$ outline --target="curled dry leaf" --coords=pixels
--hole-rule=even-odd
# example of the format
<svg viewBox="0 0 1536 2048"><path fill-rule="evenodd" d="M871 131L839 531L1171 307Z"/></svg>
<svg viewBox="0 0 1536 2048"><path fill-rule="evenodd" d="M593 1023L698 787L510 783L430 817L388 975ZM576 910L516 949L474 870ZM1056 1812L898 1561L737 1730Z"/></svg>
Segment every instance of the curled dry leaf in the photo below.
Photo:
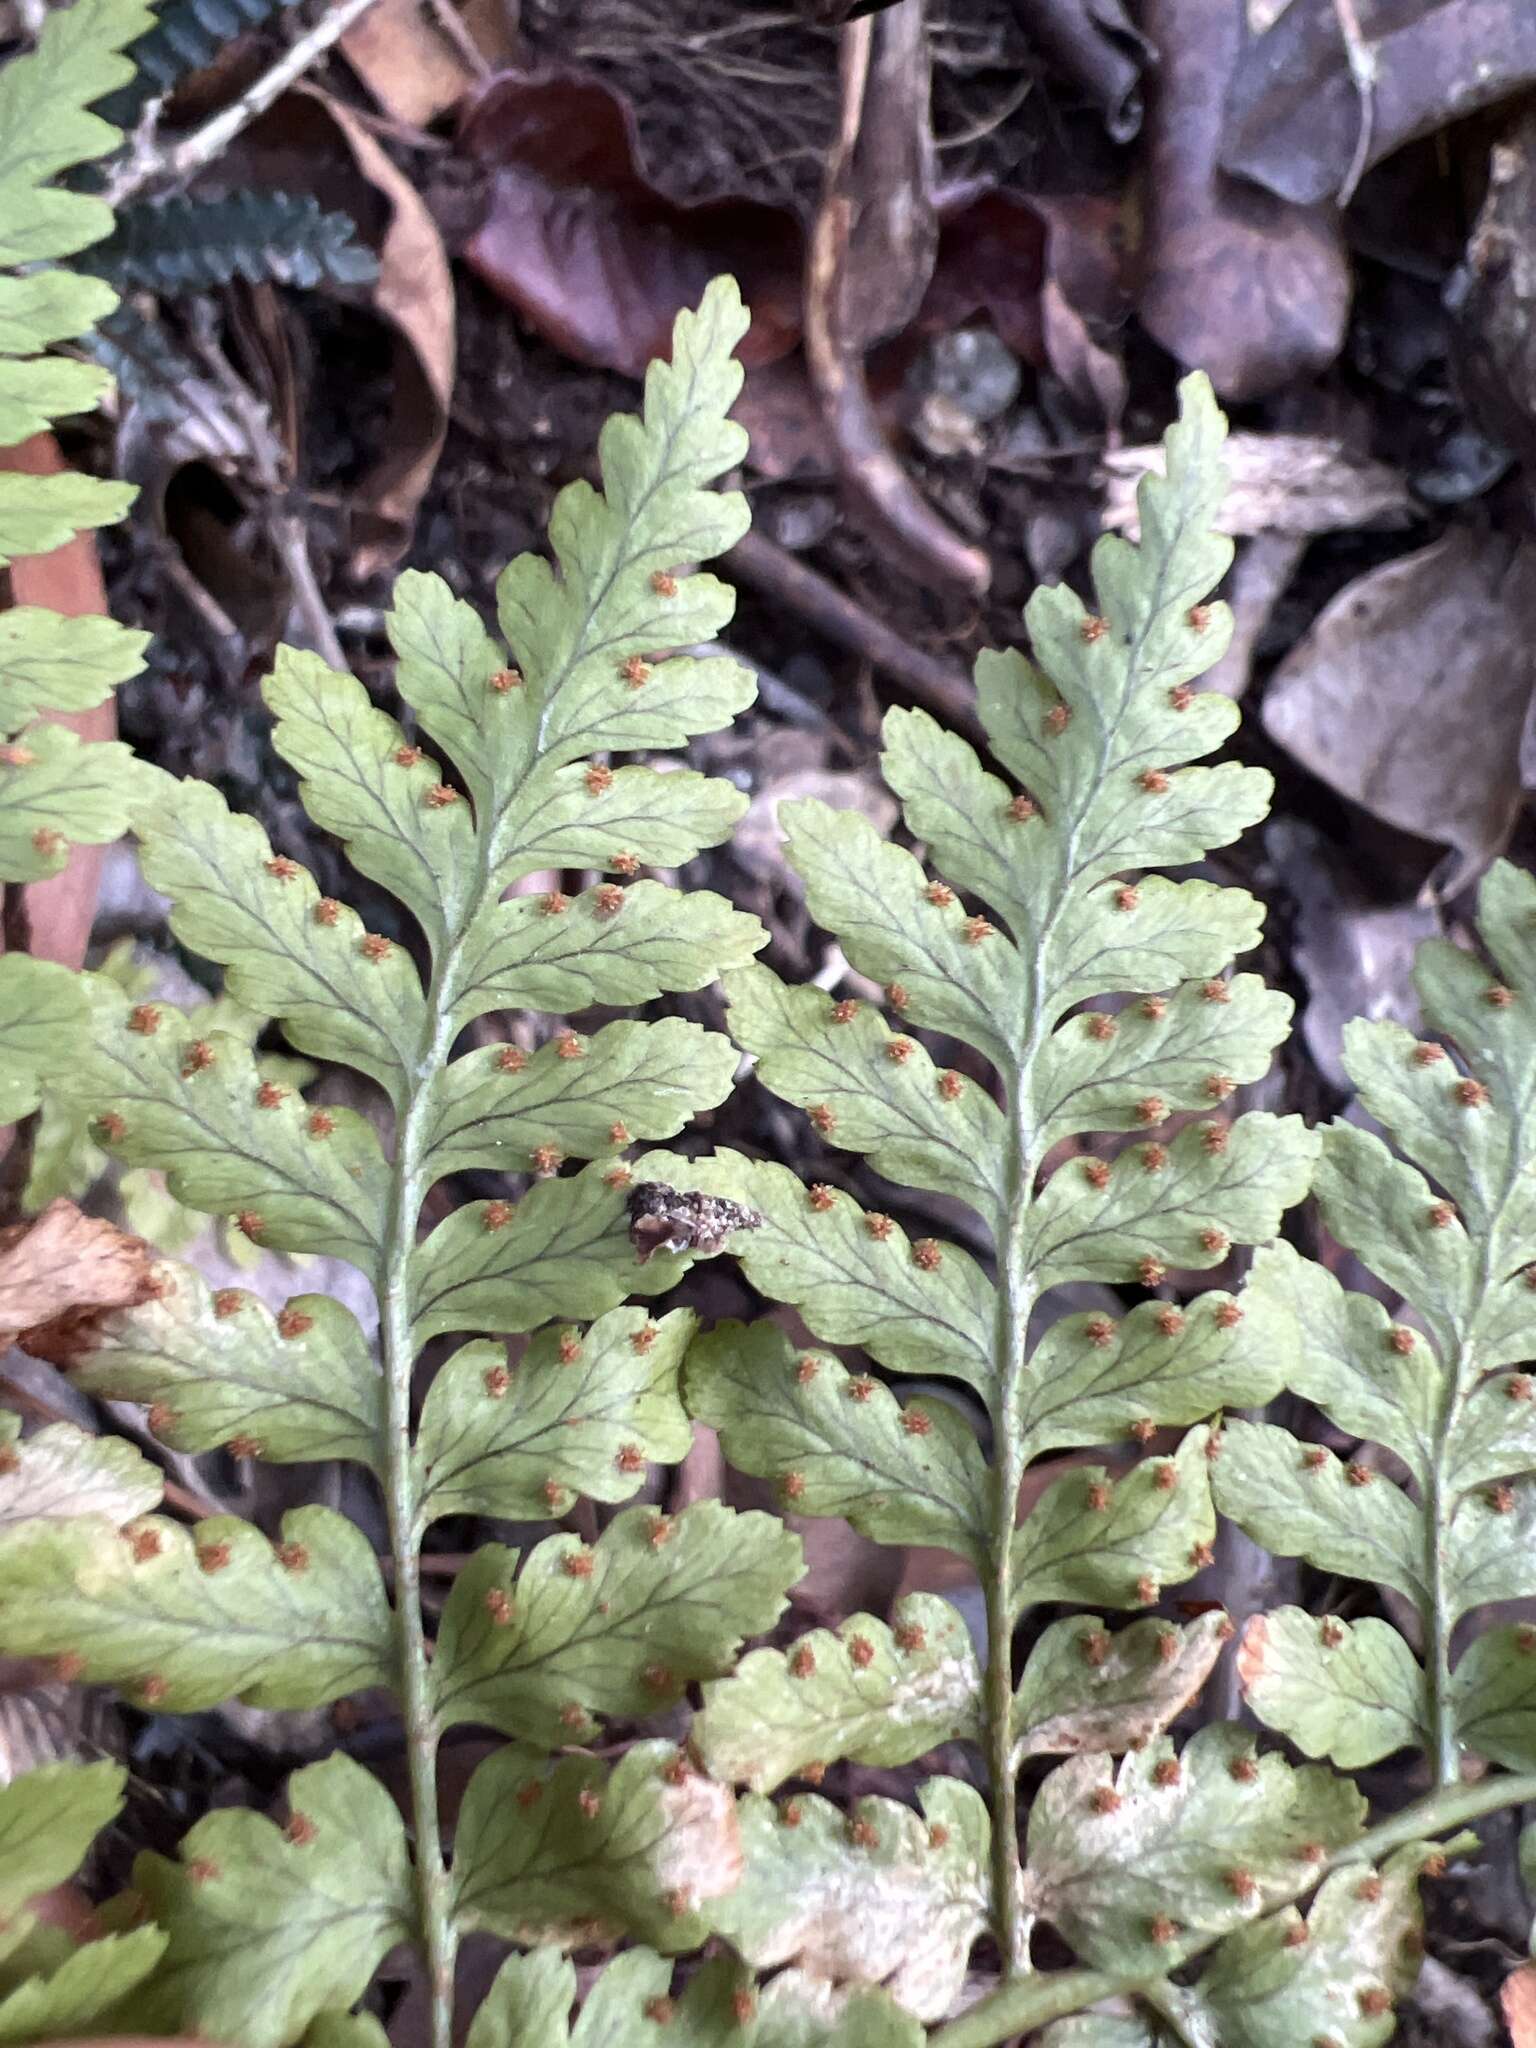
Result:
<svg viewBox="0 0 1536 2048"><path fill-rule="evenodd" d="M1218 163L1225 93L1243 42L1242 12L1228 0L1148 0L1143 20L1160 58L1149 129L1149 209L1146 275L1140 310L1146 328L1181 362L1206 368L1219 394L1238 399L1254 398L1332 361L1340 348L1349 299L1349 274L1337 219L1321 209L1300 209L1228 178Z"/></svg>
<svg viewBox="0 0 1536 2048"><path fill-rule="evenodd" d="M572 358L639 376L652 356L663 354L677 310L696 302L707 280L725 268L736 273L754 318L740 357L751 366L785 355L799 340L800 231L788 212L753 201L733 198L685 208L654 191L638 168L634 115L626 102L595 78L564 72L512 70L494 77L469 105L460 134L461 149L493 171L487 217L463 249L466 261L539 332Z"/></svg>
<svg viewBox="0 0 1536 2048"><path fill-rule="evenodd" d="M1140 130L1142 115L1141 76L1155 54L1150 44L1134 27L1121 0L1016 0L1017 9L1031 36L1088 94L1103 114L1106 130L1117 143L1130 142Z"/></svg>
<svg viewBox="0 0 1536 2048"><path fill-rule="evenodd" d="M1430 0L1360 10L1373 76L1365 104L1350 71L1336 0L1291 0L1267 31L1249 42L1233 72L1221 145L1222 167L1296 204L1309 205L1336 198L1364 171L1414 139L1526 88L1536 77L1536 15L1525 0L1462 0L1452 7Z"/></svg>
<svg viewBox="0 0 1536 2048"><path fill-rule="evenodd" d="M466 49L457 47L441 25L440 11L417 0L377 0L341 39L341 50L379 105L396 120L411 126L425 126L456 105L475 84L479 74L471 67Z"/></svg>
<svg viewBox="0 0 1536 2048"><path fill-rule="evenodd" d="M0 1340L19 1343L45 1358L87 1318L106 1309L129 1307L145 1301L150 1293L150 1252L143 1242L102 1219L88 1217L72 1202L60 1197L33 1220L0 1231Z"/></svg>
<svg viewBox="0 0 1536 2048"><path fill-rule="evenodd" d="M1527 109L1511 122L1489 153L1487 190L1450 296L1459 328L1458 377L1488 428L1528 462L1536 457L1536 233L1536 111Z"/></svg>
<svg viewBox="0 0 1536 2048"><path fill-rule="evenodd" d="M1520 801L1520 732L1532 691L1528 651L1536 631L1536 550L1455 527L1429 546L1370 571L1337 594L1272 677L1264 704L1264 724L1273 738L1329 785L1397 828L1448 844L1459 856L1444 886L1450 891L1501 849Z"/></svg>
<svg viewBox="0 0 1536 2048"><path fill-rule="evenodd" d="M1339 530L1400 527L1415 517L1415 504L1402 473L1389 465L1356 455L1335 438L1325 435L1234 433L1226 443L1227 488L1217 520L1218 529L1235 537L1268 533L1305 536ZM1103 460L1106 523L1135 537L1140 533L1135 491L1145 473L1162 469L1161 448L1148 445L1107 451Z"/></svg>
<svg viewBox="0 0 1536 2048"><path fill-rule="evenodd" d="M313 192L325 207L351 213L378 260L378 278L371 290L371 306L397 336L390 419L380 438L385 454L353 487L354 567L363 576L391 566L408 544L417 507L435 468L445 434L455 366L455 307L451 276L439 231L424 201L350 109L315 87L305 85L287 94L242 140L239 159L277 184Z"/></svg>

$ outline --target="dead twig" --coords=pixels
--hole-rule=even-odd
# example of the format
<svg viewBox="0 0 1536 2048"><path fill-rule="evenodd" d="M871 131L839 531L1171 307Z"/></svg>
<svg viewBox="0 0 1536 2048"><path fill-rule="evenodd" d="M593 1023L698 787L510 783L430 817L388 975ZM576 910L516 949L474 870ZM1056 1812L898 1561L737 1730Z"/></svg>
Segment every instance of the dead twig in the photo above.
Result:
<svg viewBox="0 0 1536 2048"><path fill-rule="evenodd" d="M978 595L990 582L989 558L960 538L928 503L896 459L873 410L864 369L864 352L874 341L906 324L920 303L931 269L937 232L931 201L932 139L929 123L929 68L920 0L908 0L889 14L857 21L844 31L840 52L841 112L808 249L804 292L806 357L843 480L871 523L918 573Z"/></svg>
<svg viewBox="0 0 1536 2048"><path fill-rule="evenodd" d="M372 4L374 0L337 0L266 72L262 73L228 106L185 137L135 152L109 182L104 197L115 210L150 184L188 179L223 155L231 142L331 49Z"/></svg>
<svg viewBox="0 0 1536 2048"><path fill-rule="evenodd" d="M1337 204L1343 208L1350 203L1370 161L1374 139L1377 68L1376 48L1363 31L1356 8L1356 0L1333 0L1333 7L1360 108L1360 115L1354 151L1337 196Z"/></svg>
<svg viewBox="0 0 1536 2048"><path fill-rule="evenodd" d="M917 649L827 579L755 531L747 535L722 559L727 572L795 609L828 639L862 656L901 685L912 699L970 738L984 742L971 685L961 671Z"/></svg>

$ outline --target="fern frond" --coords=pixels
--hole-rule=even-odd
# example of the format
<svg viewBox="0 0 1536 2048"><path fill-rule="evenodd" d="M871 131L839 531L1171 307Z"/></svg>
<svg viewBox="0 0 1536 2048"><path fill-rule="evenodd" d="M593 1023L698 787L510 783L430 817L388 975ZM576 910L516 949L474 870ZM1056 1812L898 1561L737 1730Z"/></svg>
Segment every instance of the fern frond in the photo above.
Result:
<svg viewBox="0 0 1536 2048"><path fill-rule="evenodd" d="M134 74L102 111L121 128L131 129L149 99L166 93L188 76L211 65L233 41L298 0L166 0L128 48Z"/></svg>
<svg viewBox="0 0 1536 2048"><path fill-rule="evenodd" d="M1530 1190L1536 1151L1536 1042L1527 1017L1536 993L1536 881L1500 862L1482 884L1478 928L1494 972L1469 953L1438 941L1421 948L1415 975L1432 1040L1391 1023L1355 1021L1346 1031L1345 1060L1363 1105L1403 1155L1352 1124L1326 1131L1316 1190L1327 1228L1407 1301L1398 1319L1281 1246L1267 1254L1253 1281L1297 1327L1289 1382L1349 1434L1385 1447L1407 1472L1411 1490L1366 1457L1344 1462L1272 1425L1235 1424L1217 1493L1224 1510L1281 1555L1298 1555L1349 1578L1369 1576L1401 1593L1418 1615L1423 1664L1385 1622L1306 1619L1290 1609L1252 1620L1242 1663L1254 1709L1313 1753L1364 1764L1407 1745L1427 1747L1441 1783L1459 1782L1465 1751L1524 1769L1536 1758L1536 1696L1525 1633L1514 1626L1486 1631L1453 1662L1451 1632L1476 1607L1536 1593L1529 1534L1536 1514L1536 1435L1528 1374L1504 1370L1536 1349L1531 1273L1536 1256L1536 1206Z"/></svg>
<svg viewBox="0 0 1536 2048"><path fill-rule="evenodd" d="M677 1019L570 1028L569 1012L699 988L754 955L765 934L721 898L633 878L641 864L681 861L727 834L744 800L722 783L605 756L677 746L751 699L752 681L733 662L664 653L717 635L732 601L722 584L681 568L738 537L744 508L707 487L741 456L744 436L724 417L741 379L730 354L746 323L735 289L723 283L678 322L673 362L652 368L642 415L603 434L604 492L571 486L551 522L555 563L514 563L500 590L511 655L435 577L403 578L392 626L418 737L314 657L283 649L265 694L309 816L415 919L416 943L375 935L206 785L158 786L135 811L146 876L167 895L180 941L226 969L228 996L307 1051L367 1074L386 1097L388 1133L270 1073L243 1037L97 976L88 985L92 1044L68 1083L96 1141L125 1166L164 1173L177 1200L228 1217L254 1245L338 1256L356 1265L378 1302L382 1374L341 1305L300 1296L273 1318L247 1297L162 1265L155 1299L81 1332L73 1371L93 1393L143 1401L166 1443L287 1459L346 1456L376 1470L388 1504L394 1609L366 1539L328 1509L290 1514L276 1545L232 1520L184 1533L157 1519L24 1522L1 1540L0 1643L57 1656L144 1704L318 1704L358 1685L392 1685L411 1731L415 1856L402 1906L403 1851L380 1843L354 1927L334 1910L352 1869L242 1816L216 1816L188 1837L182 1870L157 1865L143 1883L171 1942L135 2022L285 2045L325 2008L351 2000L403 1925L426 1947L434 1983L434 2040L446 2043L454 1944L470 1928L569 1946L609 1927L672 1953L703 1940L706 1900L736 1881L734 1800L661 1745L634 1746L613 1770L576 1756L547 1776L537 1754L673 1708L686 1684L726 1675L744 1638L771 1628L800 1569L800 1543L774 1519L703 1503L672 1519L636 1507L590 1545L556 1534L524 1559L492 1544L458 1578L428 1663L417 1561L423 1529L446 1514L553 1520L587 1500L630 1500L652 1462L682 1459L692 1438L678 1386L694 1317L624 1304L672 1285L692 1253L636 1254L627 1214L634 1141L669 1138L726 1094L736 1060L728 1040ZM439 1843L433 1753L441 1731L467 1721L516 1737L469 1785L449 1873ZM453 1173L501 1174L505 1191L418 1228L429 1193ZM558 1013L503 1042L456 1050L465 1024L509 1005ZM506 891L552 861L611 875L581 890ZM434 1334L473 1332L438 1371L415 1418L418 1352ZM315 1951L290 1984L274 1985L285 1919ZM258 1915L229 1919L247 1885L264 1890ZM509 1799L538 1823L515 1837L503 1825ZM516 1360L486 1335L536 1332Z"/></svg>
<svg viewBox="0 0 1536 2048"><path fill-rule="evenodd" d="M252 284L273 283L302 287L366 284L377 276L377 260L356 238L356 223L345 213L323 210L313 195L241 188L216 198L178 196L127 206L118 214L111 235L91 249L87 267L120 291L143 290L168 299L210 291L239 279Z"/></svg>
<svg viewBox="0 0 1536 2048"><path fill-rule="evenodd" d="M987 1906L957 1934L946 1966L963 1970L968 1943L988 1917L1011 1970L1025 1966L1014 1779L1021 1757L1087 1741L1123 1752L1167 1726L1216 1656L1215 1630L1064 1624L1040 1643L1015 1698L1008 1681L1014 1630L1027 1608L1061 1600L1120 1612L1146 1609L1210 1558L1216 1527L1209 1477L1221 1443L1201 1424L1227 1407L1264 1402L1280 1385L1284 1323L1264 1295L1216 1293L1180 1308L1164 1286L1275 1235L1284 1209L1304 1194L1318 1143L1295 1118L1230 1114L1228 1098L1264 1073L1289 1019L1289 1001L1227 968L1259 939L1260 908L1244 890L1146 874L1154 863L1190 865L1264 815L1269 780L1257 769L1189 765L1221 744L1237 720L1231 701L1190 687L1226 644L1230 619L1208 596L1231 556L1211 525L1222 494L1220 417L1204 379L1190 378L1167 442L1167 473L1145 482L1140 549L1109 537L1094 549L1092 610L1065 588L1037 592L1025 614L1034 653L984 657L977 693L997 771L922 712L891 711L885 722L885 772L934 868L881 838L865 817L810 801L783 807L788 850L813 918L837 938L854 969L886 988L886 1009L785 985L757 964L726 973L731 1028L767 1088L805 1109L828 1145L863 1153L886 1179L966 1204L995 1245L996 1279L971 1252L768 1163L652 1157L646 1172L748 1204L764 1220L732 1246L754 1286L796 1309L817 1340L861 1347L876 1367L956 1380L987 1409L994 1465L986 1470L963 1399L900 1402L873 1372L851 1372L769 1330L700 1338L688 1370L688 1399L745 1469L772 1479L795 1512L844 1515L879 1541L939 1543L973 1560L987 1592L990 1674L982 1707L993 1807ZM744 1891L721 1908L720 1930L742 1940L741 1897L781 1898L798 1885L767 1814L749 1833ZM1116 1464L1073 1464L1013 1527L1023 1471L1046 1451L1120 1443ZM1060 1315L1031 1337L1031 1318L1062 1287L1140 1288L1153 1298ZM996 1085L938 1063L920 1031L962 1040L992 1067ZM882 1884L840 1845L835 1878L854 1917ZM1164 1427L1188 1429L1173 1455L1136 1459L1136 1448ZM782 1961L796 1949L750 1936L753 1962ZM1105 1157L1082 1144L1093 1133L1137 1134ZM963 1733L974 1707L955 1703L947 1733ZM838 1957L837 1972L863 1978L867 1962Z"/></svg>

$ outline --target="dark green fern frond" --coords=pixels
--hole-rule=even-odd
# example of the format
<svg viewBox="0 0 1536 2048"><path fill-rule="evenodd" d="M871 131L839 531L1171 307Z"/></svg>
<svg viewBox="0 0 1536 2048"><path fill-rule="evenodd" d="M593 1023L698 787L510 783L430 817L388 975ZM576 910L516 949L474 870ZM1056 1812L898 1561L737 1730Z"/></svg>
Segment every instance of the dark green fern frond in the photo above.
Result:
<svg viewBox="0 0 1536 2048"><path fill-rule="evenodd" d="M179 81L211 64L228 45L281 10L295 4L295 0L172 0L161 9L157 21L126 53L136 65L136 76L100 107L103 116L122 128L132 127L150 98L169 92Z"/></svg>
<svg viewBox="0 0 1536 2048"><path fill-rule="evenodd" d="M128 207L119 214L113 234L90 252L88 267L120 290L146 290L171 298L207 291L241 278L250 283L281 283L307 288L368 283L378 274L373 254L356 240L356 223L345 213L324 211L312 195L240 189L213 199L179 197Z"/></svg>

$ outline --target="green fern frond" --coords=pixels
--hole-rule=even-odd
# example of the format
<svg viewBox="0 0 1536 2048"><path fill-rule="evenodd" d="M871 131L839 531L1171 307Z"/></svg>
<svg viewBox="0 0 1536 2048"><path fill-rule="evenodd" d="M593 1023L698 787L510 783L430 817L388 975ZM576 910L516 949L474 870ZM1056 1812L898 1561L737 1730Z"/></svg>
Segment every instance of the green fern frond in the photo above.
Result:
<svg viewBox="0 0 1536 2048"><path fill-rule="evenodd" d="M1536 1349L1536 1206L1531 1193L1536 1127L1531 1104L1536 1052L1528 1011L1536 997L1536 881L1500 862L1481 887L1478 931L1494 967L1439 941L1421 948L1415 975L1431 1039L1392 1023L1356 1021L1346 1029L1345 1060L1364 1107L1400 1151L1350 1123L1326 1131L1316 1190L1327 1228L1407 1301L1399 1319L1281 1246L1266 1254L1253 1280L1297 1329L1289 1382L1346 1432L1390 1451L1410 1485L1362 1454L1346 1463L1272 1425L1234 1424L1217 1494L1224 1510L1274 1551L1395 1588L1417 1612L1423 1663L1389 1624L1367 1617L1353 1624L1283 1610L1250 1623L1242 1664L1254 1710L1312 1753L1360 1766L1404 1747L1427 1747L1441 1783L1459 1783L1465 1752L1524 1769L1536 1759L1536 1690L1526 1632L1512 1625L1482 1633L1453 1661L1451 1636L1461 1618L1487 1603L1536 1593L1529 1534L1536 1516L1536 1433L1529 1375L1510 1371Z"/></svg>
<svg viewBox="0 0 1536 2048"><path fill-rule="evenodd" d="M789 1343L777 1329L717 1331L696 1343L686 1384L692 1410L719 1430L729 1458L776 1483L786 1509L844 1516L880 1542L940 1544L973 1563L987 1595L990 1673L980 1706L994 1805L985 1902L955 1935L952 1968L989 1923L1011 1970L1024 1967L1025 1898L1039 1873L1019 1871L1013 1778L1026 1754L1146 1743L1178 1713L1217 1654L1217 1628L1065 1622L1041 1640L1015 1697L1009 1682L1014 1632L1025 1610L1050 1602L1143 1611L1209 1559L1217 1528L1209 1478L1221 1440L1200 1424L1276 1392L1286 1351L1282 1321L1263 1294L1214 1292L1181 1307L1165 1283L1222 1265L1235 1246L1265 1242L1306 1189L1318 1141L1294 1118L1231 1114L1230 1097L1265 1073L1291 1004L1229 963L1259 939L1260 908L1244 890L1145 873L1155 863L1190 866L1264 815L1269 778L1237 764L1193 766L1232 733L1234 704L1191 683L1225 648L1231 621L1210 595L1232 552L1211 527L1224 488L1218 456L1224 425L1204 378L1192 377L1166 443L1166 473L1143 484L1140 547L1109 537L1094 549L1092 610L1065 588L1038 591L1025 613L1034 655L988 655L978 667L979 707L999 774L922 712L892 711L885 720L885 773L933 867L881 837L864 816L811 801L783 807L788 853L814 919L837 939L855 971L886 988L886 1008L785 985L758 964L726 973L730 1027L768 1089L803 1108L828 1145L863 1153L885 1178L967 1206L994 1247L995 1273L970 1251L770 1163L652 1156L647 1173L745 1203L764 1220L732 1245L753 1285L796 1308L815 1340L861 1347L876 1367L960 1382L963 1396L902 1400L877 1377ZM798 1951L757 1937L740 1900L760 1896L767 1916L798 1911L800 1875L767 1808L749 1830L743 1892L722 1906L717 1925L757 1964ZM1115 1464L1074 1464L1013 1527L1023 1472L1042 1453L1120 1444ZM884 1881L839 1839L827 1876L851 1930ZM1064 1310L1032 1336L1036 1308L1084 1286L1138 1288L1151 1298ZM993 1070L941 1065L920 1031L963 1042ZM927 1736L963 1735L979 1711L958 1689ZM1188 1431L1171 1456L1135 1456L1164 1427ZM994 1448L989 1471L967 1413L984 1405ZM1083 1143L1093 1133L1131 1134L1105 1157ZM742 1743L720 1753L756 1781ZM1035 1908L1077 1936L1052 1897ZM863 1978L868 1961L839 1958L838 1971Z"/></svg>
<svg viewBox="0 0 1536 2048"><path fill-rule="evenodd" d="M323 210L313 195L239 188L216 199L180 196L128 206L119 213L110 236L91 250L87 268L120 291L144 290L169 299L210 291L239 279L249 283L276 283L301 287L366 284L377 275L377 260L356 238L356 223L344 213Z"/></svg>
<svg viewBox="0 0 1536 2048"><path fill-rule="evenodd" d="M404 577L392 621L400 694L421 721L418 736L313 656L282 649L265 694L310 817L415 918L417 946L373 934L206 785L160 786L135 813L145 867L183 944L221 965L242 1014L274 1017L295 1047L369 1075L388 1100L387 1140L361 1112L314 1103L260 1062L247 1038L100 976L87 978L91 1039L68 1084L95 1141L124 1166L163 1173L176 1200L228 1219L255 1246L334 1255L355 1265L378 1302L382 1372L341 1304L301 1295L273 1317L250 1297L162 1263L151 1299L81 1332L72 1369L92 1393L147 1402L150 1426L170 1445L289 1460L345 1456L377 1472L388 1504L394 1603L363 1534L327 1509L289 1514L275 1544L232 1518L183 1531L159 1517L26 1520L1 1538L0 1643L55 1657L145 1706L192 1709L235 1694L263 1705L317 1706L361 1685L393 1686L412 1732L414 1860L380 1819L364 1874L299 1774L300 1837L246 1815L214 1815L189 1836L180 1867L152 1862L139 1881L170 1941L133 2020L274 2048L358 1993L385 1946L411 1931L445 1987L462 1931L574 1945L601 1925L672 1954L704 1939L706 1899L736 1881L734 1799L656 1743L635 1746L613 1770L577 1756L548 1774L539 1754L672 1709L687 1684L726 1676L745 1637L771 1629L800 1570L800 1542L775 1519L702 1502L674 1519L631 1508L592 1545L562 1533L517 1556L491 1544L459 1576L427 1660L417 1558L424 1528L445 1515L557 1520L585 1499L621 1503L692 1441L678 1386L695 1318L625 1303L670 1287L691 1254L638 1255L628 1233L633 1143L671 1137L726 1095L737 1058L727 1039L676 1018L572 1029L569 1013L701 988L763 944L762 928L719 898L634 878L640 865L681 862L728 833L744 799L706 777L608 756L676 747L751 700L752 679L730 661L665 652L717 637L733 601L722 584L682 566L733 542L745 524L741 501L708 488L744 448L726 413L741 380L731 353L746 324L736 289L721 283L678 322L672 362L652 367L642 418L612 422L602 437L604 491L571 486L551 522L554 560L514 563L499 592L509 650L436 577ZM515 1737L470 1783L448 1872L438 1841L433 1749L443 1730L468 1721ZM501 1176L502 1192L419 1227L428 1194L456 1172ZM555 1014L460 1051L465 1025L512 1006ZM433 1335L464 1332L419 1407L413 1397L419 1349ZM306 1960L278 1985L281 1951L298 1929ZM539 1831L508 1835L507 1802L540 1815ZM495 1334L535 1332L515 1364ZM679 1902L681 1868L713 1870ZM435 1998L435 2039L447 2040L446 1991ZM249 1886L264 1893L257 1915L235 1914ZM362 1903L342 1919L335 1899L355 1885ZM567 866L600 878L565 890Z"/></svg>
<svg viewBox="0 0 1536 2048"><path fill-rule="evenodd" d="M149 100L169 92L183 79L210 66L238 37L257 27L298 0L167 0L129 46L128 54L134 68L131 76L102 110L118 127L131 130Z"/></svg>

